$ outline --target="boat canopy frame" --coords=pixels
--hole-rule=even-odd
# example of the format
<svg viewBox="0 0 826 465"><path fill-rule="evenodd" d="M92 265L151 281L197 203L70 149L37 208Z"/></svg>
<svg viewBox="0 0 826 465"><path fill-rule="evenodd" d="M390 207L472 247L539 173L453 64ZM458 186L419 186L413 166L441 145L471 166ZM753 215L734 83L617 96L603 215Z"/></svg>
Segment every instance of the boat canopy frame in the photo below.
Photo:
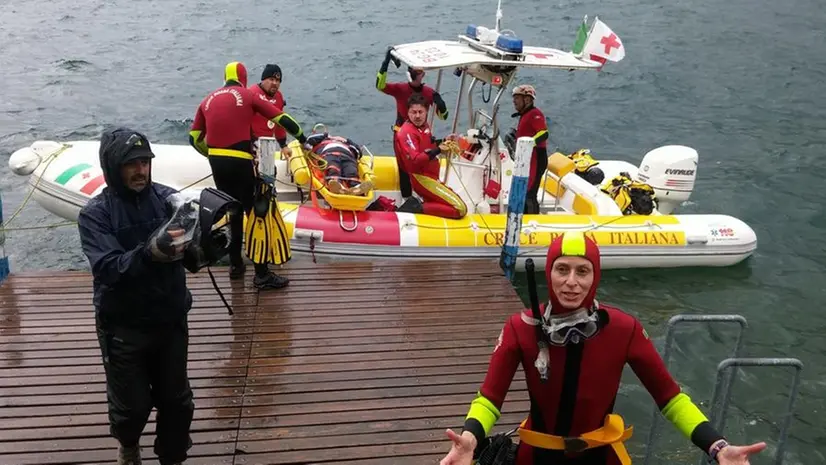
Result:
<svg viewBox="0 0 826 465"><path fill-rule="evenodd" d="M405 63L408 67L425 71L437 71L435 90L440 91L445 69L453 69L453 74L461 79L453 111L451 133L457 133L464 98L467 98L469 128L475 128L481 117L491 123L489 136L494 141L498 141L500 132L497 117L501 98L521 67L572 71L577 70L598 70L605 64L585 57L581 54L549 47L525 46L512 30L500 28L503 17L500 0L497 6L495 28L491 29L469 25L464 34L459 34L455 40L429 40L393 45L391 53L398 63ZM473 91L480 82L485 85L499 88L488 111L481 109L473 111ZM428 115L428 123L433 124L435 109L432 105ZM468 75L472 79L468 85Z"/></svg>
<svg viewBox="0 0 826 465"><path fill-rule="evenodd" d="M400 67L402 62L410 68L437 72L435 91L440 92L445 69L452 69L454 75L460 78L459 88L454 106L450 134L457 134L460 116L463 111L463 104L467 105L468 129L476 129L490 139L490 153L502 153L500 145L500 129L497 118L502 97L521 67L572 71L577 70L599 70L604 64L584 57L582 53L576 53L548 47L525 46L512 30L501 30L502 13L500 0L496 14L496 24L494 29L469 25L464 34L459 34L455 40L428 40L394 45L389 51ZM491 85L487 100L483 97L483 102L488 103L494 87L499 88L489 108L473 109L473 93L480 82L482 86ZM435 115L435 106L431 105L426 121L432 126ZM453 162L448 158L444 182ZM495 156L497 168L501 168L502 160ZM508 155L513 159L514 155L508 149Z"/></svg>

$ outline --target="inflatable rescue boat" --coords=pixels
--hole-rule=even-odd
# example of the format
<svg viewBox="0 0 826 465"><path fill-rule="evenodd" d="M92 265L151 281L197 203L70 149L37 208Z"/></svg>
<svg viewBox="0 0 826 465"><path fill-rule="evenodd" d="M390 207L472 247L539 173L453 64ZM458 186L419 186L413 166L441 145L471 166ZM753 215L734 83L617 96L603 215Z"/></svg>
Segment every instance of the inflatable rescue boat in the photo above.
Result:
<svg viewBox="0 0 826 465"><path fill-rule="evenodd" d="M416 213L367 210L381 195L401 204L395 157L366 155L360 162L360 173L375 186L365 195L356 196L330 193L307 163L296 143L292 144L294 156L288 160L280 159L280 151L274 151L279 207L291 235L292 251L320 256L414 259L498 258L504 241L509 183L506 175L497 198L486 197L480 175L475 183L472 176L447 176L447 183L459 191L472 212L458 221ZM665 146L648 153L640 166L661 199L656 213L649 215L622 215L616 203L609 196L574 173L571 160L559 153L551 156L542 191L541 215L523 215L518 268L530 257L541 267L549 244L557 234L570 230L586 231L601 247L604 268L707 266L729 266L745 260L756 249L756 233L742 221L727 215L673 215L668 212L689 196L694 180L694 168L672 168L672 166L693 166L696 152L688 147ZM106 186L98 162L98 141L38 141L15 152L8 161L15 174L28 175L34 201L61 218L75 221L82 206ZM153 144L152 180L181 190L214 187L208 161L189 146ZM607 179L624 170L637 177L639 169L623 161L599 161ZM461 161L443 162L443 172L480 171ZM471 194L455 186L464 184L463 188L477 187ZM512 160L503 170L511 170Z"/></svg>
<svg viewBox="0 0 826 465"><path fill-rule="evenodd" d="M273 165L280 210L290 232L293 252L335 257L382 257L406 259L498 258L504 242L507 212L514 167L514 144L509 145L502 139L497 117L501 99L520 67L562 71L600 69L606 62L553 48L527 46L512 32L499 31L498 23L495 29L471 26L455 40L433 40L396 45L390 53L410 67L437 72L438 91L444 69L461 78L450 132L459 135L460 151L442 159L441 180L459 194L467 206L468 215L456 220L373 207L401 202L395 156L373 156L365 146L359 164L360 177L373 187L358 196L329 192L312 158L293 142L291 158L284 160L273 138L259 140L259 153L265 164ZM573 158L560 153L552 154L542 182L540 213L523 216L517 268L522 268L527 257L543 267L548 245L560 233L573 230L584 231L600 245L604 268L726 266L742 262L757 249L756 233L744 222L729 215L673 214L690 197L696 181L699 157L694 149L681 145L668 145L647 152L638 167L625 161L596 159L607 183L619 175L646 186L656 196L656 207L645 214L630 214L600 185L594 185L578 174ZM13 173L28 176L34 199L47 210L63 218L75 221L82 206L106 186L98 159L98 141L38 141L15 152L8 161ZM209 162L190 146L153 144L152 180L182 190L213 186ZM487 109L473 109L473 92L477 85L490 86ZM460 113L468 116L467 130L457 131ZM600 39L589 32L585 42ZM359 135L335 134L357 140ZM491 103L492 89L499 89Z"/></svg>

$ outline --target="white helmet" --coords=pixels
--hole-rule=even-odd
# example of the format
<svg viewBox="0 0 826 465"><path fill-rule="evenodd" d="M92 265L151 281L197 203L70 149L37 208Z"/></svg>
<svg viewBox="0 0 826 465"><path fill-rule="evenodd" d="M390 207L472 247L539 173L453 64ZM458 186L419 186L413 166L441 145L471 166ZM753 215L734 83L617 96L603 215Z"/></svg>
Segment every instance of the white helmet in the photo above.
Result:
<svg viewBox="0 0 826 465"><path fill-rule="evenodd" d="M514 88L511 95L523 95L528 96L536 100L536 93L535 88L531 85L523 84L525 85L520 85Z"/></svg>

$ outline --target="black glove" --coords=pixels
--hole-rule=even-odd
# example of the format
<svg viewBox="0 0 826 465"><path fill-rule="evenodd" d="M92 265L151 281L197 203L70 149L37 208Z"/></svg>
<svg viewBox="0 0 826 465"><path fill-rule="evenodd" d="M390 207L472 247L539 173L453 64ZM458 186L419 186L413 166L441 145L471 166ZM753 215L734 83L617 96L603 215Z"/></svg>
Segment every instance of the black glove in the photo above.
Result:
<svg viewBox="0 0 826 465"><path fill-rule="evenodd" d="M153 261L170 261L175 255L175 248L172 244L174 238L166 231L164 231L146 245L145 248Z"/></svg>
<svg viewBox="0 0 826 465"><path fill-rule="evenodd" d="M393 56L391 52L396 49L395 48L394 46L390 46L387 50L385 58L385 63L390 64L388 63L392 60L397 69L401 66L401 61L397 58ZM385 65L385 69L386 71L386 67Z"/></svg>
<svg viewBox="0 0 826 465"><path fill-rule="evenodd" d="M392 46L387 49L386 54L383 60L380 68L379 73L383 74L387 72L389 65L389 64L392 59L391 50L392 52L393 48Z"/></svg>
<svg viewBox="0 0 826 465"><path fill-rule="evenodd" d="M156 245L159 251L161 251L163 254L172 256L175 252L173 245L172 247L173 238L168 232L164 232L163 234L159 236L156 242Z"/></svg>

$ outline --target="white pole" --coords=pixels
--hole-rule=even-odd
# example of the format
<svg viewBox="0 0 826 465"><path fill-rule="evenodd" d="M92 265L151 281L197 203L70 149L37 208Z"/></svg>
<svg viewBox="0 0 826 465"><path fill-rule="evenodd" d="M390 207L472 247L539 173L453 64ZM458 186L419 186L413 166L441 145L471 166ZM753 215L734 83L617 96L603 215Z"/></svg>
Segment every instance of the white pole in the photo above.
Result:
<svg viewBox="0 0 826 465"><path fill-rule="evenodd" d="M530 161L535 144L535 140L531 137L520 137L517 141L515 149L515 164L510 189L504 244L500 256L500 264L509 280L512 280L518 254L524 205L528 187L528 179L530 172Z"/></svg>

